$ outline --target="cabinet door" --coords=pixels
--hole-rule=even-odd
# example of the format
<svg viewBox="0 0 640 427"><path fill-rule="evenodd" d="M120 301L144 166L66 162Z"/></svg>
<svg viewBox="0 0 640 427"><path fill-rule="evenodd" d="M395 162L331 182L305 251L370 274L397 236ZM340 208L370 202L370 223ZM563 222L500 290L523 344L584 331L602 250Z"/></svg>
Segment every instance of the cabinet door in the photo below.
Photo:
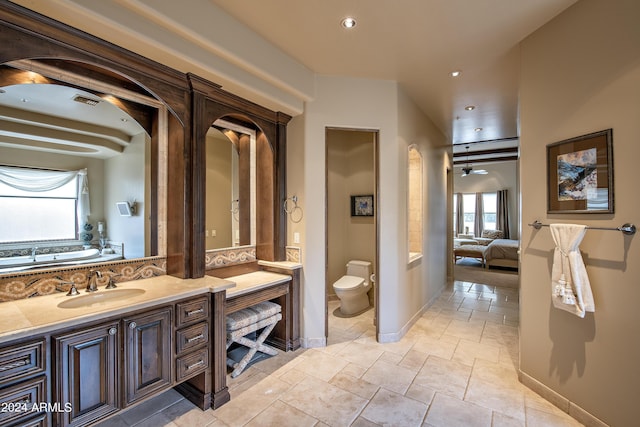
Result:
<svg viewBox="0 0 640 427"><path fill-rule="evenodd" d="M124 365L125 379L126 404L130 404L147 395L171 385L172 381L172 338L172 310L170 306L162 309L124 318L125 338Z"/></svg>
<svg viewBox="0 0 640 427"><path fill-rule="evenodd" d="M119 322L113 322L54 337L54 401L66 405L71 409L67 412L62 411L57 414L58 420L57 425L67 426L86 425L110 414L118 410L118 389L117 385L118 365Z"/></svg>

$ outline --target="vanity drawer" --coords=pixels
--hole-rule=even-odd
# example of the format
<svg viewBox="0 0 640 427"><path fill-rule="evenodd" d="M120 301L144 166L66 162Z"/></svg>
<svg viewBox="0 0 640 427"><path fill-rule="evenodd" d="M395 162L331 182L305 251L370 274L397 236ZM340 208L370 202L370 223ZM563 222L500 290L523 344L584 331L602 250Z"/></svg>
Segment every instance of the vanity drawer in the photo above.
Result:
<svg viewBox="0 0 640 427"><path fill-rule="evenodd" d="M176 359L176 382L181 382L189 378L206 370L209 365L209 352L208 348L203 348Z"/></svg>
<svg viewBox="0 0 640 427"><path fill-rule="evenodd" d="M177 304L176 307L176 325L177 327L208 319L209 315L209 305L208 298L204 297Z"/></svg>
<svg viewBox="0 0 640 427"><path fill-rule="evenodd" d="M47 402L46 393L46 378L42 376L6 388L0 391L0 425L7 425L12 421L26 418L39 412L38 410L32 411L35 405L43 402Z"/></svg>
<svg viewBox="0 0 640 427"><path fill-rule="evenodd" d="M205 322L176 331L176 352L178 355L209 342L209 330L207 322Z"/></svg>
<svg viewBox="0 0 640 427"><path fill-rule="evenodd" d="M46 344L44 339L1 349L0 350L0 386L32 375L45 372L46 366L45 360L46 352Z"/></svg>

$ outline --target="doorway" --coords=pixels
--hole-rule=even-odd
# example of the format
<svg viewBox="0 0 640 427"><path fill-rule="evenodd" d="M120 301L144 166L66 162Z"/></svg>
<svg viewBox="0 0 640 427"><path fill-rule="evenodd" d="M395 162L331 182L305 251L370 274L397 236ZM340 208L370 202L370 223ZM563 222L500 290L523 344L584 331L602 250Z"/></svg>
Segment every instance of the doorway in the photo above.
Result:
<svg viewBox="0 0 640 427"><path fill-rule="evenodd" d="M337 331L331 325L330 319L334 319L342 327L361 322L377 334L379 284L376 280L379 263L378 256L378 131L365 129L333 128L326 128L325 137L326 165L326 202L325 223L326 227L325 282L325 335L329 343L333 331ZM362 313L342 314L340 307L340 298L334 290L334 283L347 274L346 268L348 261L364 261L370 263L370 276L365 278L365 285L370 284L370 288L366 293L366 297L369 301L369 308L363 308Z"/></svg>

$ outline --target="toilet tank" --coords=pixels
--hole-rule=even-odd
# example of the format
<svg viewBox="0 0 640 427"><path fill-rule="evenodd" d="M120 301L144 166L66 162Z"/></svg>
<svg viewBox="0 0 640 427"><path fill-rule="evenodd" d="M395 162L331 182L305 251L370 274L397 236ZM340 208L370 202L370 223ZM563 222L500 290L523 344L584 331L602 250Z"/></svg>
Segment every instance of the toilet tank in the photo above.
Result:
<svg viewBox="0 0 640 427"><path fill-rule="evenodd" d="M352 260L347 263L347 275L360 277L365 279L365 284L369 283L371 272L371 263L367 261Z"/></svg>

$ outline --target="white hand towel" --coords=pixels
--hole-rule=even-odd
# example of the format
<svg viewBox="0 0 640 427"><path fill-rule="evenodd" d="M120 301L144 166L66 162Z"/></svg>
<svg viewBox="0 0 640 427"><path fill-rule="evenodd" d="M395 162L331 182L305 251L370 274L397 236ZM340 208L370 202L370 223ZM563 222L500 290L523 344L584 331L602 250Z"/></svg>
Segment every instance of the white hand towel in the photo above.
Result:
<svg viewBox="0 0 640 427"><path fill-rule="evenodd" d="M589 280L582 257L579 250L579 246L586 232L586 226L573 224L551 224L550 228L553 239L556 245L554 253L554 261L552 271L552 297L554 306L572 313L583 318L586 312L595 312L594 302Z"/></svg>

